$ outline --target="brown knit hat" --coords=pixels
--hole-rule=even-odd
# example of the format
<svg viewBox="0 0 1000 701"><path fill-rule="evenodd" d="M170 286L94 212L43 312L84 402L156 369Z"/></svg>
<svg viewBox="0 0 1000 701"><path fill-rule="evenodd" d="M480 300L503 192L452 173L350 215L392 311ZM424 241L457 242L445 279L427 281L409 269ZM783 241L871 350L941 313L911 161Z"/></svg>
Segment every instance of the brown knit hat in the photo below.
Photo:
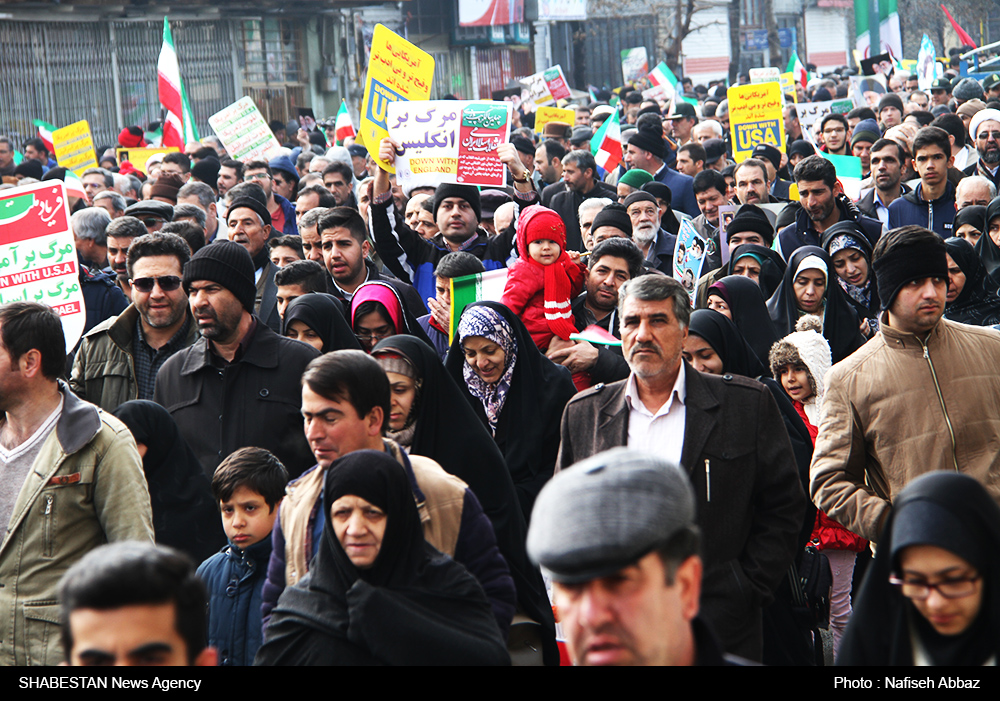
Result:
<svg viewBox="0 0 1000 701"><path fill-rule="evenodd" d="M177 203L177 197L179 189L184 185L180 177L172 174L159 176L151 190L151 198L160 197L169 201L176 206Z"/></svg>

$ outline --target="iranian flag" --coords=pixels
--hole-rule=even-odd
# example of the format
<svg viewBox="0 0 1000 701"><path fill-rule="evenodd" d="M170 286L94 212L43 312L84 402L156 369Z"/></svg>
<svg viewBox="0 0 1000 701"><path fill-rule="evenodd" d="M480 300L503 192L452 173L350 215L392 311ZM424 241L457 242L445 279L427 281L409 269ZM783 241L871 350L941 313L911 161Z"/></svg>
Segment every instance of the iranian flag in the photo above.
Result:
<svg viewBox="0 0 1000 701"><path fill-rule="evenodd" d="M664 62L660 62L648 75L649 80L657 87L663 89L664 93L664 100L671 100L676 92L677 78Z"/></svg>
<svg viewBox="0 0 1000 701"><path fill-rule="evenodd" d="M178 61L167 16L164 20L163 41L158 61L158 78L159 100L165 112L162 130L162 146L174 146L183 150L185 144L199 139L190 105L181 79Z"/></svg>
<svg viewBox="0 0 1000 701"><path fill-rule="evenodd" d="M797 52L792 52L786 72L792 73L793 82L800 85L805 89L808 82L808 75L805 67L797 56Z"/></svg>
<svg viewBox="0 0 1000 701"><path fill-rule="evenodd" d="M450 279L451 296L451 303L449 333L449 345L457 332L458 323L462 314L467 306L476 302L486 300L499 302L502 298L509 272L507 268L502 268L496 270Z"/></svg>
<svg viewBox="0 0 1000 701"><path fill-rule="evenodd" d="M42 120L37 119L32 121L33 125L38 129L38 136L44 143L49 153L54 154L55 152L52 140L52 132L58 129L53 125Z"/></svg>
<svg viewBox="0 0 1000 701"><path fill-rule="evenodd" d="M878 0L878 19L870 17L869 5L871 0L855 0L856 48L863 57L868 57L887 52L894 56L903 56L902 44L897 0ZM879 36L881 45L877 50L870 48L870 38L869 29L871 21L877 21L879 25Z"/></svg>
<svg viewBox="0 0 1000 701"><path fill-rule="evenodd" d="M82 181L72 170L66 169L64 176L64 184L66 189L67 195L84 199L86 199L86 195Z"/></svg>
<svg viewBox="0 0 1000 701"><path fill-rule="evenodd" d="M352 122L345 100L343 100L336 118L335 127L335 137L336 145L341 146L347 138L356 136L356 131Z"/></svg>
<svg viewBox="0 0 1000 701"><path fill-rule="evenodd" d="M622 147L619 117L616 109L605 122L591 140L590 145L591 151L598 165L606 170L610 170L619 164L622 158Z"/></svg>
<svg viewBox="0 0 1000 701"><path fill-rule="evenodd" d="M953 17L945 5L941 4L940 6L959 38L964 44L977 48L977 44L973 39L957 22Z"/></svg>

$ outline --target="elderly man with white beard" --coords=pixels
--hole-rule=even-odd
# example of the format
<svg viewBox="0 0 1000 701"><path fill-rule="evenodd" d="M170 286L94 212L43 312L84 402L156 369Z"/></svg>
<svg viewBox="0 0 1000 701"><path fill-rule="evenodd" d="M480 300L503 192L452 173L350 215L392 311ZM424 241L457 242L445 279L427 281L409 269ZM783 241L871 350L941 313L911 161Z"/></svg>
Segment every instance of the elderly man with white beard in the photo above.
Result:
<svg viewBox="0 0 1000 701"><path fill-rule="evenodd" d="M677 237L659 227L660 215L657 201L653 195L643 190L630 194L625 200L624 204L632 224L633 240L643 254L646 266L655 268L667 275L672 275L672 259Z"/></svg>
<svg viewBox="0 0 1000 701"><path fill-rule="evenodd" d="M984 109L974 115L969 125L969 133L973 137L979 156L978 160L963 171L968 176L978 175L986 177L996 188L1000 189L1000 110L992 109Z"/></svg>

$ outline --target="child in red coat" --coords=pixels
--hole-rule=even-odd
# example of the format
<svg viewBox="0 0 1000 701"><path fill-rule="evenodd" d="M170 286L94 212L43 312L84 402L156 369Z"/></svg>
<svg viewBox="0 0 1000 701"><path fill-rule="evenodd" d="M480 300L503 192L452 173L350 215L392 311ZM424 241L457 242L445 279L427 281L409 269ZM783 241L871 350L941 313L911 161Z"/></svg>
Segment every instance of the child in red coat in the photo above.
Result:
<svg viewBox="0 0 1000 701"><path fill-rule="evenodd" d="M565 225L557 213L538 204L522 209L517 223L516 240L519 258L510 269L501 302L521 318L537 347L544 353L555 335L567 341L576 330L571 308L572 300L583 290L586 268L577 253L567 254Z"/></svg>

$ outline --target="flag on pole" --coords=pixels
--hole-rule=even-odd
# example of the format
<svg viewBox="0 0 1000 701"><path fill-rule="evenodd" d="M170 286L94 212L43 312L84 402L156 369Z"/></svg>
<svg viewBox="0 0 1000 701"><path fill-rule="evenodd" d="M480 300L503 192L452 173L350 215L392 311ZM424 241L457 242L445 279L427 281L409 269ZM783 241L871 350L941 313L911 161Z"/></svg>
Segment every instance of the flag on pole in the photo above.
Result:
<svg viewBox="0 0 1000 701"><path fill-rule="evenodd" d="M341 146L347 138L356 136L356 131L353 125L345 100L343 100L336 117L335 128L335 135L336 145Z"/></svg>
<svg viewBox="0 0 1000 701"><path fill-rule="evenodd" d="M167 16L164 20L163 41L158 61L158 80L159 100L166 113L163 123L162 145L178 147L183 150L185 144L199 139L190 105L182 82L176 53Z"/></svg>
<svg viewBox="0 0 1000 701"><path fill-rule="evenodd" d="M793 51L786 70L787 73L792 73L793 82L800 85L805 89L808 82L808 75L805 67L797 56L797 52Z"/></svg>
<svg viewBox="0 0 1000 701"><path fill-rule="evenodd" d="M619 164L622 158L622 148L619 115L616 109L604 123L592 139L590 143L590 148L598 165L606 170L610 170Z"/></svg>
<svg viewBox="0 0 1000 701"><path fill-rule="evenodd" d="M54 154L55 152L52 140L52 134L57 128L57 127L42 120L37 119L32 121L33 125L38 129L38 137L42 140L50 154Z"/></svg>
<svg viewBox="0 0 1000 701"><path fill-rule="evenodd" d="M978 48L978 46L972 38L957 22L946 7L942 3L940 6L958 36L963 43L963 44Z"/></svg>
<svg viewBox="0 0 1000 701"><path fill-rule="evenodd" d="M660 62L648 75L650 82L655 86L664 89L664 99L668 100L672 99L677 91L676 88L678 82L674 74L664 62Z"/></svg>
<svg viewBox="0 0 1000 701"><path fill-rule="evenodd" d="M868 57L887 52L900 58L903 54L897 0L878 0L878 13L879 33L881 46L876 49L870 47L870 39L869 30L871 21L875 21L869 14L869 0L855 0L856 48L863 57Z"/></svg>

